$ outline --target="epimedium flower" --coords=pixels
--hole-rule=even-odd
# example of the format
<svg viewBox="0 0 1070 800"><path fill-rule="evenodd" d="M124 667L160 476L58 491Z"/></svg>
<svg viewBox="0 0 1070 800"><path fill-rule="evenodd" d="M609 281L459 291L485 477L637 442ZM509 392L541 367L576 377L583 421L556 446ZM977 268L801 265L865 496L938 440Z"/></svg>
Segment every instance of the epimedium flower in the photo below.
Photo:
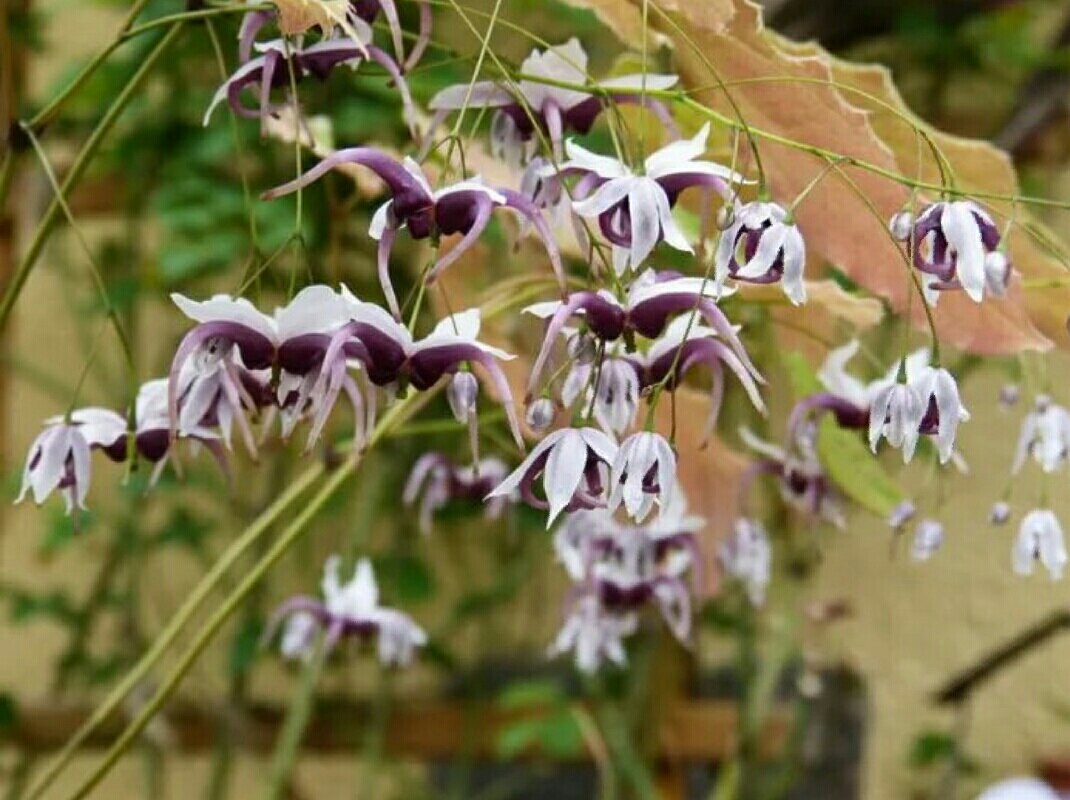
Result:
<svg viewBox="0 0 1070 800"><path fill-rule="evenodd" d="M399 162L380 150L367 147L355 147L337 151L295 180L265 192L261 197L266 200L276 198L308 185L341 164L356 164L368 168L381 178L390 191L391 198L375 212L368 234L379 243L377 259L379 280L392 313L400 319L400 311L389 274L389 259L398 230L405 228L414 240L432 239L436 241L443 235L463 234L463 238L446 254L440 256L427 272L426 279L429 283L474 245L489 223L495 208L509 208L532 225L546 249L555 274L563 290L565 283L564 271L556 243L543 215L528 198L513 190L488 187L477 176L437 190L433 189L419 164L408 157Z"/></svg>
<svg viewBox="0 0 1070 800"><path fill-rule="evenodd" d="M661 434L645 431L631 435L623 442L616 454L611 467L611 490L608 507L613 511L623 503L626 512L638 522L642 522L650 513L656 500L662 508L670 502L676 483L676 456L672 446Z"/></svg>
<svg viewBox="0 0 1070 800"><path fill-rule="evenodd" d="M654 340L664 333L671 320L686 312L697 312L702 321L726 344L756 380L762 380L739 338L737 330L717 304L717 289L712 281L696 277L684 277L674 272L646 270L631 281L624 301L620 300L607 290L574 292L562 301L548 301L529 306L523 311L548 321L541 348L532 367L528 388L529 396L534 395L555 343L570 319L579 317L592 337L607 343L623 340L626 344L633 341L636 334Z"/></svg>
<svg viewBox="0 0 1070 800"><path fill-rule="evenodd" d="M733 209L729 226L721 235L715 255L715 273L718 284L722 285L730 278L740 281L761 284L779 282L790 301L795 305L805 304L806 294L803 278L806 259L806 250L804 240L789 211L776 203L759 201L745 204Z"/></svg>
<svg viewBox="0 0 1070 800"><path fill-rule="evenodd" d="M1035 399L1034 408L1023 419L1012 470L1013 475L1019 472L1031 456L1045 473L1051 473L1057 471L1065 464L1070 453L1070 411L1055 402L1047 395L1040 395Z"/></svg>
<svg viewBox="0 0 1070 800"><path fill-rule="evenodd" d="M1005 291L1011 272L1008 260L999 250L1001 234L990 215L972 200L948 200L930 205L921 212L905 240L915 267L932 279L926 278L926 287L931 290L962 289L974 302L982 302L986 291L999 296Z"/></svg>
<svg viewBox="0 0 1070 800"><path fill-rule="evenodd" d="M489 494L487 499L511 495L518 490L522 499L532 507L549 511L547 525L548 529L561 512L597 508L605 505L603 471L615 462L618 448L610 437L595 427L564 428L551 432L534 447L522 463ZM534 491L534 483L541 475L545 499L539 498Z"/></svg>
<svg viewBox="0 0 1070 800"><path fill-rule="evenodd" d="M324 631L323 646L329 654L343 638L351 637L363 640L375 639L379 661L385 666L406 666L411 663L415 649L428 643L426 633L405 613L379 605L378 589L370 561L362 558L357 564L352 578L343 585L339 575L341 560L337 555L326 560L322 585L323 601L307 596L294 597L283 604L276 612L268 628L268 638L285 621L281 647L284 657L308 659L314 653L316 633Z"/></svg>
<svg viewBox="0 0 1070 800"><path fill-rule="evenodd" d="M745 183L744 177L724 166L712 162L696 160L705 152L709 129L708 123L691 139L674 142L656 151L645 160L642 172L638 173L617 159L595 154L568 140L565 147L570 160L561 166L560 173L583 175L574 190L573 210L581 216L596 218L603 236L614 246L614 270L621 276L629 267L638 271L660 240L683 252L693 253L693 248L673 218L672 209L681 192L690 187L709 187L727 197L730 184Z"/></svg>
<svg viewBox="0 0 1070 800"><path fill-rule="evenodd" d="M621 355L612 355L605 358L598 364L578 359L574 361L561 387L561 401L567 409L579 404L583 409L590 405L595 420L605 432L618 436L622 435L634 424L639 402L640 386L636 363Z"/></svg>
<svg viewBox="0 0 1070 800"><path fill-rule="evenodd" d="M429 389L445 376L454 374L470 363L479 365L495 388L518 446L523 448L523 441L509 384L498 362L513 359L513 355L478 340L481 323L480 310L476 308L456 313L440 320L430 334L418 340L385 309L357 298L343 285L342 294L347 322L335 331L320 362L320 381L328 402L338 394L340 384L347 376L350 361L359 362L373 385L395 389L401 384L409 384L421 391Z"/></svg>
<svg viewBox="0 0 1070 800"><path fill-rule="evenodd" d="M772 549L768 534L760 521L747 518L741 518L736 521L733 532L721 545L718 552L719 560L725 573L737 581L743 586L752 605L758 608L764 604L767 588L771 579L772 557Z"/></svg>
<svg viewBox="0 0 1070 800"><path fill-rule="evenodd" d="M394 0L343 0L339 5L346 7L333 18L325 15L319 23L328 39L339 31L350 36L356 35L359 42L363 43L371 40L371 26L377 19L380 13L385 17L391 37L397 63L403 63L406 70L410 69L418 63L429 43L432 19L430 6L426 0L419 0L419 29L413 49L406 58L403 41L403 31ZM242 62L249 60L256 37L262 28L275 18L274 12L258 10L247 13L243 18L239 33L239 57Z"/></svg>
<svg viewBox="0 0 1070 800"><path fill-rule="evenodd" d="M508 473L507 465L498 458L488 457L468 466L457 465L449 456L442 453L433 452L424 454L416 461L404 487L403 502L408 506L419 504L419 525L421 533L430 533L433 516L451 502L458 501L480 504L504 480ZM516 501L516 494L494 496L484 503L486 519L498 519L507 505Z"/></svg>
<svg viewBox="0 0 1070 800"><path fill-rule="evenodd" d="M88 407L73 411L67 416L55 416L44 421L45 428L35 439L31 445L24 469L20 493L14 502L21 503L30 492L35 503L41 505L53 491L62 490L68 516L77 508L84 511L91 480L91 449L100 449L119 462L125 458L127 443L127 420L119 414L106 408Z"/></svg>
<svg viewBox="0 0 1070 800"><path fill-rule="evenodd" d="M1063 530L1059 520L1050 509L1034 509L1024 516L1020 524L1019 531L1012 550L1012 563L1015 572L1020 575L1032 575L1035 562L1039 561L1049 573L1050 578L1054 581L1062 578L1068 559Z"/></svg>
<svg viewBox="0 0 1070 800"><path fill-rule="evenodd" d="M752 404L759 413L766 414L766 408L759 391L754 372L748 368L749 358L745 363L719 335L717 331L700 324L691 318L681 316L670 322L664 333L652 343L642 359L641 382L644 392L662 384L669 391L675 390L689 372L701 366L709 367L712 375L711 402L705 433L707 437L713 432L718 419L724 392L724 369L725 365L736 376Z"/></svg>
<svg viewBox="0 0 1070 800"><path fill-rule="evenodd" d="M559 159L564 135L568 133L588 134L599 114L611 103L641 103L650 108L670 131L675 131L675 124L665 105L653 98L643 96L644 87L651 91L665 91L677 83L677 77L671 75L639 74L617 77L591 84L587 70L588 56L578 39L572 38L563 44L549 47L544 51L535 48L520 67L521 79L514 84L486 81L450 86L436 94L429 103L429 108L437 113L431 129L435 129L452 112L468 108L495 110L491 125L491 154L515 166L531 158L536 148L536 131L547 137L555 155ZM576 84L575 88L553 84Z"/></svg>
<svg viewBox="0 0 1070 800"><path fill-rule="evenodd" d="M411 130L415 130L416 111L407 83L393 58L372 44L369 29L357 42L350 38L325 40L306 46L291 45L280 39L254 45L260 55L244 62L218 89L204 115L203 123L207 125L215 109L225 100L234 113L240 117L264 120L267 116L277 113L282 107L271 103L272 89L289 89L292 78L295 83L310 75L324 81L333 70L343 65L355 69L368 60L374 61L386 71L401 96L404 119ZM257 106L247 106L242 97L250 90L256 99Z"/></svg>
<svg viewBox="0 0 1070 800"><path fill-rule="evenodd" d="M585 594L573 602L563 625L549 649L548 655L554 657L573 651L576 668L588 674L595 673L607 661L621 667L627 665L627 654L622 640L638 631L638 615L633 612L621 614L606 610L597 594Z"/></svg>

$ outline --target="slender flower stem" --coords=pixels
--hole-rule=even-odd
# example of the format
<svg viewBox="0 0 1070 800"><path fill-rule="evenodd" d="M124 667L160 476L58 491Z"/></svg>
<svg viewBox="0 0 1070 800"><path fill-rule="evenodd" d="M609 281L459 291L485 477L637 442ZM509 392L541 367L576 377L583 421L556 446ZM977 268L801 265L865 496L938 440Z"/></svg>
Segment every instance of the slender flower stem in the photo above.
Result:
<svg viewBox="0 0 1070 800"><path fill-rule="evenodd" d="M176 40L183 27L183 23L175 23L146 56L135 73L128 81L84 144L65 176L61 186L60 196L68 196L89 165L104 139L158 60ZM4 330L24 285L62 214L62 206L58 195L51 203L40 222L0 302L0 333Z"/></svg>
<svg viewBox="0 0 1070 800"><path fill-rule="evenodd" d="M287 795L290 778L314 705L315 691L328 655L325 635L320 633L311 656L303 668L300 681L294 693L274 751L266 796L270 800L280 800Z"/></svg>

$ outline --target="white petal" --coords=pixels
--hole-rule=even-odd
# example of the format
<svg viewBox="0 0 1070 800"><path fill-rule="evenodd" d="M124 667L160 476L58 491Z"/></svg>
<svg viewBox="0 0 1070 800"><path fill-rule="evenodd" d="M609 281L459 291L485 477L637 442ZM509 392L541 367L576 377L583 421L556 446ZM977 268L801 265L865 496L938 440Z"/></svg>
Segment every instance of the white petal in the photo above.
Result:
<svg viewBox="0 0 1070 800"><path fill-rule="evenodd" d="M965 203L953 202L945 205L941 218L941 227L949 243L956 253L956 276L962 284L964 290L974 301L979 302L983 299L985 280L984 262L985 254L980 230L969 206Z"/></svg>
<svg viewBox="0 0 1070 800"><path fill-rule="evenodd" d="M664 190L651 178L638 178L633 181L628 197L628 205L631 224L631 240L630 256L632 269L636 269L643 265L646 259L653 250L661 236L661 223L659 209L659 195L664 198Z"/></svg>
<svg viewBox="0 0 1070 800"><path fill-rule="evenodd" d="M467 107L474 108L492 108L513 104L515 100L511 93L496 83L489 81L480 81L473 84L459 84L447 87L436 94L429 102L428 107L432 111L443 110L459 110Z"/></svg>
<svg viewBox="0 0 1070 800"><path fill-rule="evenodd" d="M543 478L544 487L549 506L548 527L572 499L583 477L587 456L587 444L583 436L578 431L570 429L566 433L551 451L547 460Z"/></svg>
<svg viewBox="0 0 1070 800"><path fill-rule="evenodd" d="M378 207L374 213L369 226L368 234L373 240L378 241L381 239L388 225L390 210L394 200L389 200Z"/></svg>
<svg viewBox="0 0 1070 800"><path fill-rule="evenodd" d="M667 170L674 170L678 171L688 162L692 161L702 155L705 151L710 128L708 121L694 137L673 142L653 153L645 161L645 170L647 175L655 178L665 174Z"/></svg>
<svg viewBox="0 0 1070 800"><path fill-rule="evenodd" d="M573 212L585 217L596 217L614 207L628 196L633 184L633 178L613 179L599 187L589 198L573 203Z"/></svg>
<svg viewBox="0 0 1070 800"><path fill-rule="evenodd" d="M328 332L344 324L348 317L345 306L337 292L330 287L322 284L317 284L304 287L286 306L275 310L275 321L279 339L283 341L303 334Z"/></svg>
<svg viewBox="0 0 1070 800"><path fill-rule="evenodd" d="M570 161L564 166L577 168L595 173L601 177L609 179L628 177L632 175L628 167L615 158L608 157L599 155L587 150L569 139L565 144L566 153Z"/></svg>
<svg viewBox="0 0 1070 800"><path fill-rule="evenodd" d="M786 226L780 225L773 225L762 232L756 252L753 257L737 271L737 277L746 278L758 278L767 274L780 254L787 232Z"/></svg>
<svg viewBox="0 0 1070 800"><path fill-rule="evenodd" d="M171 299L186 316L199 323L222 321L239 324L259 333L271 341L276 341L276 332L273 318L260 312L246 298L235 298L222 294L216 295L205 301L193 301L178 293L171 293Z"/></svg>

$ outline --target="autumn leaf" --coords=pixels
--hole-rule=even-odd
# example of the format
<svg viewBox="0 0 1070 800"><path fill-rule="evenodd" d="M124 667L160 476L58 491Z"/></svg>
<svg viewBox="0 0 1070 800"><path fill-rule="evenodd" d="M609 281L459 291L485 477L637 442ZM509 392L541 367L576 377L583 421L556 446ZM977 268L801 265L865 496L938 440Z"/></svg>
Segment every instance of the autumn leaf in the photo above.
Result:
<svg viewBox="0 0 1070 800"><path fill-rule="evenodd" d="M923 309L914 291L904 255L887 233L886 220L904 206L932 201L940 192L931 190L915 193L896 177L942 186L939 162L947 162L957 191L978 195L999 219L1013 218L1010 250L1016 270L1030 282L1050 282L1066 273L1022 205L990 197L1018 195L1017 177L1008 157L990 144L951 136L925 127L905 106L885 68L851 64L834 58L818 46L793 44L763 27L760 7L748 0L648 0L647 23L673 44L676 70L694 98L731 123L742 118L752 128L773 195L789 203L829 165L828 153L845 156L800 204L796 215L806 236L810 253L809 274L815 278L824 264L834 265L862 288L889 301L901 313L910 305L915 323L924 323ZM1070 311L1070 286L1029 292L1015 281L1006 297L975 304L961 293L945 292L934 314L941 341L978 354L1003 354L1051 347L1051 340L1066 342L1064 324ZM644 0L568 0L592 10L631 47L639 46ZM938 161L919 128L942 154ZM726 100L728 92L740 113Z"/></svg>

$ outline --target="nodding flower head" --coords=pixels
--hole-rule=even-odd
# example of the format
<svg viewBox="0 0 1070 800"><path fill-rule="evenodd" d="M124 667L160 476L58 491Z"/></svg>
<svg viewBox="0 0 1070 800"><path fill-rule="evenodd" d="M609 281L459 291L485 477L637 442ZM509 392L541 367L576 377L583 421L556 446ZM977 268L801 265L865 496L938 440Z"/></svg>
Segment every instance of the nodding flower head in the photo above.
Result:
<svg viewBox="0 0 1070 800"><path fill-rule="evenodd" d="M501 496L509 496L518 491L522 499L532 507L549 511L547 528L561 512L604 507L604 471L613 463L617 453L617 446L606 434L594 427L560 429L549 434L533 448L524 462L488 495L488 499ZM540 499L534 492L534 483L541 475L545 499Z"/></svg>
<svg viewBox="0 0 1070 800"><path fill-rule="evenodd" d="M1015 457L1012 467L1012 473L1017 474L1024 466L1030 455L1045 472L1050 473L1059 470L1070 456L1070 412L1064 407L1055 403L1046 395L1041 395L1036 398L1034 408L1023 419Z"/></svg>
<svg viewBox="0 0 1070 800"><path fill-rule="evenodd" d="M242 117L264 120L267 116L277 113L282 107L271 103L272 89L289 89L291 80L296 82L310 75L324 81L336 67L345 65L355 69L364 61L371 60L383 67L398 90L402 100L404 118L411 130L415 131L417 114L407 84L395 60L372 44L370 28L357 31L358 39L328 39L306 46L289 45L281 39L254 45L260 55L244 62L218 89L205 113L203 123L207 125L216 107L225 100L234 113ZM254 107L246 105L242 99L247 89L251 90L258 104Z"/></svg>
<svg viewBox="0 0 1070 800"><path fill-rule="evenodd" d="M45 428L35 439L31 446L24 469L20 492L15 502L20 503L30 491L36 504L41 505L53 491L62 489L68 515L76 508L84 510L91 479L91 448L101 449L116 461L124 460L126 453L127 422L121 415L104 408L89 407L74 411L67 417L54 417L45 421Z"/></svg>
<svg viewBox="0 0 1070 800"><path fill-rule="evenodd" d="M283 657L309 659L315 651L315 636L318 631L324 631L323 647L329 654L343 638L376 639L379 661L385 666L405 666L411 663L415 649L426 644L427 635L409 616L399 611L379 605L378 589L370 561L363 559L358 563L350 581L344 584L339 579L340 557L332 556L326 561L322 583L323 601L305 596L298 596L286 602L276 611L268 630L269 638L281 623L285 622L281 645Z"/></svg>
<svg viewBox="0 0 1070 800"><path fill-rule="evenodd" d="M574 663L579 671L590 674L597 672L606 661L623 668L627 663L627 654L622 640L638 631L638 615L634 612L619 614L606 609L598 595L591 593L580 596L574 602L563 626L549 649L549 656L555 657L570 651L574 652Z"/></svg>
<svg viewBox="0 0 1070 800"><path fill-rule="evenodd" d="M500 459L488 457L468 466L460 466L443 453L426 453L417 460L404 487L403 500L408 507L419 502L419 526L422 533L430 533L433 515L453 501L463 501L478 505L505 479L509 469ZM516 494L502 494L488 499L485 504L485 516L490 519L497 519L507 505L517 500Z"/></svg>
<svg viewBox="0 0 1070 800"><path fill-rule="evenodd" d="M520 73L523 77L515 84L484 81L447 87L432 98L428 107L437 113L433 130L450 113L467 108L495 109L491 127L492 154L516 166L531 158L536 150L536 133L546 135L558 159L564 134L573 133L585 134L590 130L599 114L611 103L644 103L656 113L670 131L675 132L675 124L663 103L643 95L643 89L654 92L667 90L676 84L677 76L646 74L627 75L592 84L587 71L588 56L578 40L573 38L564 44L549 47L544 51L534 49L521 65ZM555 84L575 84L574 88Z"/></svg>
<svg viewBox="0 0 1070 800"><path fill-rule="evenodd" d="M639 270L660 240L681 251L693 252L693 248L673 218L671 210L681 192L690 187L706 186L727 196L729 184L746 182L744 178L728 168L712 162L696 160L705 152L709 128L708 123L692 139L673 142L650 155L645 161L642 173L638 174L619 160L592 153L570 141L565 146L570 160L561 166L561 174L579 174L583 176L576 186L573 197L583 198L573 202L573 210L581 216L597 218L602 235L614 246L614 268L621 275L629 268Z"/></svg>
<svg viewBox="0 0 1070 800"><path fill-rule="evenodd" d="M916 268L933 279L926 279L927 288L937 290L962 289L973 301L982 302L986 290L997 295L1002 294L1010 277L1010 266L1005 257L997 252L1002 236L989 214L975 202L966 200L940 202L930 205L918 216L907 242Z"/></svg>
<svg viewBox="0 0 1070 800"><path fill-rule="evenodd" d="M391 312L400 320L400 310L389 274L389 259L398 230L405 228L411 237L418 240L462 233L463 238L448 252L438 258L427 273L426 280L433 281L474 245L489 223L495 209L508 208L519 215L535 229L546 249L562 291L565 285L564 270L556 243L543 215L527 197L513 190L488 187L478 176L434 191L420 165L408 156L400 162L380 150L366 147L356 147L336 151L303 175L288 183L265 192L262 199L273 199L305 187L341 164L363 165L380 177L390 190L391 198L376 211L371 221L369 235L378 242L377 266L379 278Z"/></svg>
<svg viewBox="0 0 1070 800"><path fill-rule="evenodd" d="M655 499L662 508L670 503L676 483L676 456L672 447L664 437L652 432L639 432L627 438L621 445L612 464L609 508L614 511L622 502L628 514L638 522L642 522L654 508Z"/></svg>
<svg viewBox="0 0 1070 800"><path fill-rule="evenodd" d="M578 405L581 410L591 406L594 419L603 430L613 435L620 436L630 428L634 422L638 408L640 387L636 364L631 360L620 355L613 355L603 359L600 364L575 360L561 387L561 401L567 409Z"/></svg>
<svg viewBox="0 0 1070 800"><path fill-rule="evenodd" d="M1062 578L1068 559L1063 530L1058 518L1050 509L1034 509L1024 516L1020 524L1019 532L1012 549L1012 562L1015 572L1021 575L1032 574L1035 562L1039 561L1045 567L1053 581Z"/></svg>
<svg viewBox="0 0 1070 800"><path fill-rule="evenodd" d="M777 204L768 202L752 202L735 209L729 227L722 233L715 256L715 270L718 283L723 284L729 278L741 281L760 284L780 282L785 293L793 304L800 305L807 299L803 280L806 257L804 240L797 226L784 208Z"/></svg>
<svg viewBox="0 0 1070 800"><path fill-rule="evenodd" d="M767 588L771 578L772 556L772 547L767 533L760 521L740 517L736 522L732 535L721 544L718 554L720 562L725 573L742 584L752 605L759 607L764 604Z"/></svg>

